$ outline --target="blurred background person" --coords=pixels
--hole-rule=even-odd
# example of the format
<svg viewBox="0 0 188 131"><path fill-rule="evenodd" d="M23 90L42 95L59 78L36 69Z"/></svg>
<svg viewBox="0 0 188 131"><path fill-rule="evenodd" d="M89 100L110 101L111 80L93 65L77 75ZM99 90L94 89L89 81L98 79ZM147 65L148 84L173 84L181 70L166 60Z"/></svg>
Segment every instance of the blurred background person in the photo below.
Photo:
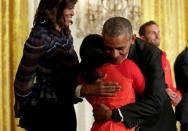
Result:
<svg viewBox="0 0 188 131"><path fill-rule="evenodd" d="M167 56L165 52L166 51L162 51L162 59L161 57L162 67L164 72L166 85L167 86L166 91L170 98L172 103L174 106L178 105L181 100L182 96L180 92L181 91L178 91L173 83L172 75L169 60L168 62ZM154 21L150 21L146 22L140 26L139 33L141 39L147 41L148 44L151 44L159 48L160 44L160 31L158 26L156 22Z"/></svg>
<svg viewBox="0 0 188 131"><path fill-rule="evenodd" d="M188 47L186 47L177 57L174 66L175 78L178 90L182 93L182 101L176 106L176 110L175 112L177 120L179 121L181 125L180 126L181 131L188 131Z"/></svg>

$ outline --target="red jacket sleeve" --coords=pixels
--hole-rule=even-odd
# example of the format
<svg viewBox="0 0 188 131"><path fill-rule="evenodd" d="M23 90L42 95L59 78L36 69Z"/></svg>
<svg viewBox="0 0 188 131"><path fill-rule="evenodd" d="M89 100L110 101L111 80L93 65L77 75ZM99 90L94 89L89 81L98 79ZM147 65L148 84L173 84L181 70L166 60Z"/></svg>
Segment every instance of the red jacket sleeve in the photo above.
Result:
<svg viewBox="0 0 188 131"><path fill-rule="evenodd" d="M145 80L143 75L140 69L139 68L132 60L126 59L124 62L122 67L121 68L123 69L120 69L123 74L128 78L129 78L133 80L133 87L135 91L136 93L137 91L137 93L142 95L144 91L145 84Z"/></svg>

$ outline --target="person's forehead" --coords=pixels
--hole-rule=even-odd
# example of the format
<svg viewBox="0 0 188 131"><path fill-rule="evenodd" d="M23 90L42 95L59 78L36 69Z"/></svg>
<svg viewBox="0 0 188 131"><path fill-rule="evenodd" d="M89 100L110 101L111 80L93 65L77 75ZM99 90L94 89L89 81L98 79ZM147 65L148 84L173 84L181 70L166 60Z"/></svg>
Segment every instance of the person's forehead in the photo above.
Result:
<svg viewBox="0 0 188 131"><path fill-rule="evenodd" d="M154 29L158 29L159 31L159 29L158 25L154 24L150 24L152 25L149 25L145 27L145 31L149 31Z"/></svg>
<svg viewBox="0 0 188 131"><path fill-rule="evenodd" d="M107 35L103 35L104 41L109 40L129 40L130 39L130 35L126 34L119 34L121 35L113 36Z"/></svg>
<svg viewBox="0 0 188 131"><path fill-rule="evenodd" d="M113 37L109 37L111 36L104 37L104 43L105 47L117 48L121 48L127 46L129 43L129 39L130 41L129 36L128 38L125 34L124 36Z"/></svg>

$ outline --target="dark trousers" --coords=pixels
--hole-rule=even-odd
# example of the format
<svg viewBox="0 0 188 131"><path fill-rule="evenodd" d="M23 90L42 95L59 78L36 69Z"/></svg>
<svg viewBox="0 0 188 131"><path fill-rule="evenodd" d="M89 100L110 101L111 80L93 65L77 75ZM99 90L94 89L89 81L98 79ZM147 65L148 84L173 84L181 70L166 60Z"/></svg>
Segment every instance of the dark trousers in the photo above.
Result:
<svg viewBox="0 0 188 131"><path fill-rule="evenodd" d="M187 124L181 123L180 129L182 130L180 131L188 131L188 124L186 123Z"/></svg>
<svg viewBox="0 0 188 131"><path fill-rule="evenodd" d="M69 105L67 104L64 108L61 106L55 104L53 105L48 106L48 104L44 105L45 104L41 105L37 107L29 108L26 113L25 111L24 119L22 119L22 122L20 122L26 130L27 131L76 131L76 116L73 105Z"/></svg>

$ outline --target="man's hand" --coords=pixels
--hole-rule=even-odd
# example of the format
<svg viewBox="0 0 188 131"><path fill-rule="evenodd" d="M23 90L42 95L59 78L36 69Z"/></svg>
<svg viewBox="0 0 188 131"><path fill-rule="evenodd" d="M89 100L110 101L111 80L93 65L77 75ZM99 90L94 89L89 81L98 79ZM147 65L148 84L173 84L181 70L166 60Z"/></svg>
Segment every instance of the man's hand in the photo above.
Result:
<svg viewBox="0 0 188 131"><path fill-rule="evenodd" d="M95 119L96 122L98 123L102 123L107 121L111 119L112 114L112 110L107 106L104 104L99 104L95 106L93 110L93 115Z"/></svg>
<svg viewBox="0 0 188 131"><path fill-rule="evenodd" d="M118 83L112 82L104 82L100 79L98 79L95 83L88 85L83 85L81 89L81 96L97 95L106 96L111 96L116 95L114 94L120 90L120 87Z"/></svg>
<svg viewBox="0 0 188 131"><path fill-rule="evenodd" d="M179 104L182 98L182 96L176 92L169 88L166 88L166 91L170 98L173 105L176 106Z"/></svg>

